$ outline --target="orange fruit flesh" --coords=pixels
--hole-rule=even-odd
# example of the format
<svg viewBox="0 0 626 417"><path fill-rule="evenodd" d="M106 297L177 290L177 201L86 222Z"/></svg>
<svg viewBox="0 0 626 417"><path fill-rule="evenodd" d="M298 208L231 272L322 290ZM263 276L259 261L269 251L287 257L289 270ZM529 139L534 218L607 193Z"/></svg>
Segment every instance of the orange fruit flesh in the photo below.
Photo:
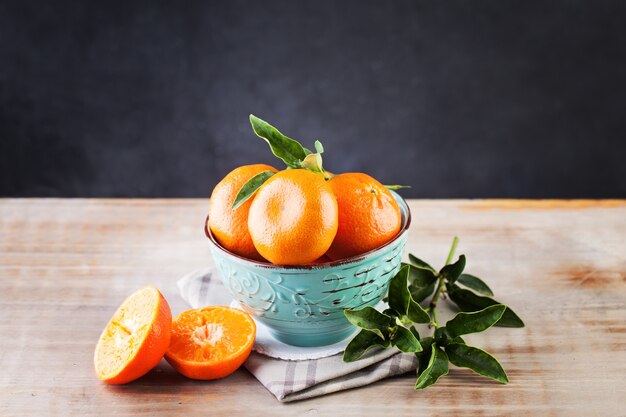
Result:
<svg viewBox="0 0 626 417"><path fill-rule="evenodd" d="M163 356L169 344L171 328L171 314L169 306L159 291L155 287L149 286L137 291L127 298L114 314L100 336L94 355L94 363L97 376L103 381L113 384L121 384L129 382L143 375L156 366Z"/></svg>
<svg viewBox="0 0 626 417"><path fill-rule="evenodd" d="M222 306L210 306L185 312L174 318L170 346L166 354L166 359L177 371L190 378L204 380L222 378L233 372L243 364L249 355L253 346L256 333L256 327L254 322L248 314L240 310Z"/></svg>

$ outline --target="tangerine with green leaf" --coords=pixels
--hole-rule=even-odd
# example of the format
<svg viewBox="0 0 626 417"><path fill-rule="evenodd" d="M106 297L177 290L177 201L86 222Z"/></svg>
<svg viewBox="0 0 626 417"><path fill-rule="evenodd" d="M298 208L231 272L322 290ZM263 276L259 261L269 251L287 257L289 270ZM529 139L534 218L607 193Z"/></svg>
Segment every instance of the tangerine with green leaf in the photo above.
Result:
<svg viewBox="0 0 626 417"><path fill-rule="evenodd" d="M248 230L248 215L253 198L248 199L236 208L232 208L237 195L244 185L255 176L265 171L278 172L274 167L263 164L255 164L238 167L225 176L215 187L210 197L209 208L208 227L217 241L226 249L234 253L247 258L262 261L263 259L254 246Z"/></svg>
<svg viewBox="0 0 626 417"><path fill-rule="evenodd" d="M255 247L264 258L275 264L298 265L312 263L324 255L335 238L338 226L338 214L337 201L328 183L323 177L305 169L289 169L277 173L267 180L258 190L251 204L248 219L248 229Z"/></svg>

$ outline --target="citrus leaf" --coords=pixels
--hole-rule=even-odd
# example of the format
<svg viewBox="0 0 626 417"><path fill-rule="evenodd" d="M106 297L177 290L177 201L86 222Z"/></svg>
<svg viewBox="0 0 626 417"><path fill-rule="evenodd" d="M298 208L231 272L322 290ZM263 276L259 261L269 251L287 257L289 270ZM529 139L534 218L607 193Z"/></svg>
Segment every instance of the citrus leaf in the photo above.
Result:
<svg viewBox="0 0 626 417"><path fill-rule="evenodd" d="M403 263L402 266L407 265L409 268L409 274L408 278L409 286L409 291L412 297L416 302L420 302L433 293L437 279L437 277L434 272L429 269L422 268L413 266L413 265Z"/></svg>
<svg viewBox="0 0 626 417"><path fill-rule="evenodd" d="M440 346L444 346L448 344L452 338L449 333L445 326L444 327L440 327L436 329L433 336L436 343Z"/></svg>
<svg viewBox="0 0 626 417"><path fill-rule="evenodd" d="M367 330L361 330L348 344L345 349L343 356L343 362L352 362L357 360L363 356L368 350L376 346L385 347L389 347L389 342L383 340L376 334Z"/></svg>
<svg viewBox="0 0 626 417"><path fill-rule="evenodd" d="M232 206L233 211L242 205L242 204L255 194L259 187L265 183L270 177L274 175L274 172L267 170L255 175L244 184L239 191L234 200Z"/></svg>
<svg viewBox="0 0 626 417"><path fill-rule="evenodd" d="M420 390L436 383L438 379L448 373L448 363L449 361L446 353L442 349L435 345L431 346L431 355L427 366L419 375L416 382L415 387L416 390Z"/></svg>
<svg viewBox="0 0 626 417"><path fill-rule="evenodd" d="M434 273L436 273L436 270L431 266L427 263L419 258L418 258L412 254L409 254L410 263L415 266L420 268L427 269L428 269Z"/></svg>
<svg viewBox="0 0 626 417"><path fill-rule="evenodd" d="M397 326L392 333L390 340L392 345L396 346L400 351L405 352L409 352L413 353L422 351L422 347L419 341L415 336L410 330L403 326Z"/></svg>
<svg viewBox="0 0 626 417"><path fill-rule="evenodd" d="M422 352L416 353L418 361L418 365L417 374L418 376L427 368L431 354L432 347L435 339L431 337L427 337L419 340L422 347Z"/></svg>
<svg viewBox="0 0 626 417"><path fill-rule="evenodd" d="M450 362L457 366L471 369L471 370L480 375L491 378L506 385L509 381L505 371L497 360L488 353L480 349L462 344L452 343L446 346L446 350Z"/></svg>
<svg viewBox="0 0 626 417"><path fill-rule="evenodd" d="M420 304L416 302L410 297L409 306L406 314L409 319L416 323L430 323L431 319L429 314L422 308ZM411 297L411 295L408 296Z"/></svg>
<svg viewBox="0 0 626 417"><path fill-rule="evenodd" d="M493 326L502 316L506 309L506 306L501 304L496 304L479 311L466 313L466 312L459 313L452 319L446 323L445 327L448 331L450 337L454 338L458 336L473 333L481 332Z"/></svg>
<svg viewBox="0 0 626 417"><path fill-rule="evenodd" d="M388 302L390 307L397 312L400 317L405 315L414 322L421 323L430 323L430 317L426 311L416 302L413 299L409 291L407 282L409 273L409 265L404 264L396 275L390 280L388 297L389 301Z"/></svg>
<svg viewBox="0 0 626 417"><path fill-rule="evenodd" d="M387 189L392 190L397 190L407 188L412 188L411 186L397 185L384 185Z"/></svg>
<svg viewBox="0 0 626 417"><path fill-rule="evenodd" d="M353 310L345 309L344 314L350 323L358 327L374 333L384 340L385 336L388 332L389 327L393 326L395 321L390 317L378 311L374 308L370 306L367 306L358 310Z"/></svg>
<svg viewBox="0 0 626 417"><path fill-rule="evenodd" d="M307 155L301 163L302 167L316 173L323 172L322 161L322 156L318 153L312 153Z"/></svg>
<svg viewBox="0 0 626 417"><path fill-rule="evenodd" d="M284 135L273 126L261 119L251 114L250 117L250 122L255 133L269 144L273 154L285 162L289 167L298 168L307 155L306 151L300 143Z"/></svg>
<svg viewBox="0 0 626 417"><path fill-rule="evenodd" d="M449 298L458 305L461 310L468 312L478 311L490 306L498 304L502 304L494 299L486 296L480 296L469 290L461 288L454 284L448 284L446 285L448 292ZM502 316L495 325L498 326L519 328L524 327L524 323L520 317L508 306Z"/></svg>
<svg viewBox="0 0 626 417"><path fill-rule="evenodd" d="M440 271L440 275L443 275L450 283L454 283L454 282L461 274L465 268L466 260L464 255L461 255L455 263L444 266Z"/></svg>
<svg viewBox="0 0 626 417"><path fill-rule="evenodd" d="M449 343L466 344L465 340L460 336L457 336L455 337L449 341Z"/></svg>
<svg viewBox="0 0 626 417"><path fill-rule="evenodd" d="M481 294L489 296L493 296L494 295L491 289L487 285L484 281L477 277L469 274L461 274L456 282L465 286Z"/></svg>
<svg viewBox="0 0 626 417"><path fill-rule="evenodd" d="M416 337L418 341L420 340L420 336L418 331L415 327L411 326L409 330L410 330L412 334Z"/></svg>
<svg viewBox="0 0 626 417"><path fill-rule="evenodd" d="M397 312L399 316L404 316L407 312L410 299L410 295L407 282L408 278L409 270L408 266L402 266L397 274L389 281L388 300L389 307Z"/></svg>

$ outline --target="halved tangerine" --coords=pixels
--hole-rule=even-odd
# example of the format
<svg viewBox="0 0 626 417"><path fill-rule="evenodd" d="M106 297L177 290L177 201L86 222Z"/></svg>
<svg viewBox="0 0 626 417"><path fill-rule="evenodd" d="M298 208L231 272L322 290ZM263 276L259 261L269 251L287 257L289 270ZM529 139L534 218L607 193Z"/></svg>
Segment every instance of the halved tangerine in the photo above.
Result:
<svg viewBox="0 0 626 417"><path fill-rule="evenodd" d="M135 292L124 301L114 314L103 331L96 346L94 357L95 370L98 377L105 382L112 384L124 384L141 377L158 364L169 347L172 321L170 308L167 302L158 289L152 286L148 286Z"/></svg>
<svg viewBox="0 0 626 417"><path fill-rule="evenodd" d="M254 343L256 332L256 326L252 318L245 312L238 309L222 306L209 306L187 311L174 318L170 346L165 356L167 361L180 373L192 379L207 380L222 378L232 373L242 365L250 354Z"/></svg>

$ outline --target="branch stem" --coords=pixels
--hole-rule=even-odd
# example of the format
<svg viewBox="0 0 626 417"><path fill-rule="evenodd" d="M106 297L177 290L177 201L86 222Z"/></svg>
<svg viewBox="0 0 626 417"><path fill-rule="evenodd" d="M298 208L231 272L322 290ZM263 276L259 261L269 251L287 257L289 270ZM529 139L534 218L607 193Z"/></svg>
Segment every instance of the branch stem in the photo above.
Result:
<svg viewBox="0 0 626 417"><path fill-rule="evenodd" d="M444 287L445 281L444 277L440 275L438 278L438 285L434 295L429 305L428 310L431 314L432 320L432 325L437 329L439 325L438 322L436 310L437 303L440 296ZM455 236L452 243L445 265L449 265L453 258L459 240L457 236Z"/></svg>

